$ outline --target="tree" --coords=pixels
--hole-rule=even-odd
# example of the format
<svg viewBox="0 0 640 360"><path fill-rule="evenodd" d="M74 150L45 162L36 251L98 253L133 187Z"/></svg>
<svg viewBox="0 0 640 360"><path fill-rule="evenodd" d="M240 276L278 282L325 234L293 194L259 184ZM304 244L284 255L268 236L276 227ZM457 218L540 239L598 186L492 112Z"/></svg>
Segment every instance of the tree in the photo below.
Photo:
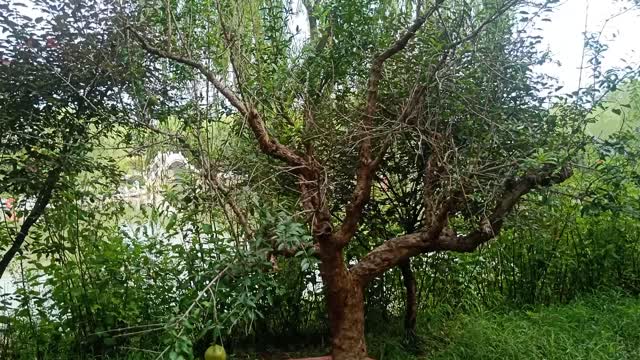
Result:
<svg viewBox="0 0 640 360"><path fill-rule="evenodd" d="M130 20L127 31L150 56L178 75L193 70L218 92L205 103L236 119L238 136L245 136L248 129L263 156L255 159L287 175L274 182L274 193L292 194L287 185L296 182L302 218L307 222L313 241L294 248L274 248L270 254L288 256L304 249L313 249L318 257L332 336L333 359L365 359L364 289L374 278L418 255L438 251L471 252L499 234L511 209L529 192L562 182L571 176L570 160L589 140L580 133L587 110L562 99L550 110L540 92L552 86L544 77L535 76L530 67L548 59L534 50L537 39L518 26L546 12L548 1L515 10L525 2L514 0L478 1L374 1L354 0L304 1L310 34L302 47L290 25L293 11L287 2L273 0L236 2L220 0L211 2L160 3L142 6L135 12L143 21ZM367 242L367 253L355 252L353 239L369 231L365 220L376 199L372 194L374 187L386 188L384 177L403 178L403 185L419 189L409 203L388 205L408 212L417 199L422 206L415 228L387 239ZM408 165L394 166L393 159L401 159ZM252 240L251 231L246 231L244 241ZM203 103L196 94L194 103Z"/></svg>
<svg viewBox="0 0 640 360"><path fill-rule="evenodd" d="M33 206L25 210L24 219L17 231L11 231L11 238L0 261L0 278L20 250L32 227L42 215L57 190L72 183L75 176L82 171L102 171L110 177L117 176L112 167L91 153L97 143L112 130L117 122L115 105L123 82L110 60L115 53L101 50L111 48L113 33L106 27L96 30L96 26L106 25L94 5L60 6L46 2L37 3L39 10L48 16L34 19L21 13L19 3L0 5L0 28L7 34L0 42L0 106L3 110L0 116L0 181L3 186L0 193L26 199L34 198Z"/></svg>

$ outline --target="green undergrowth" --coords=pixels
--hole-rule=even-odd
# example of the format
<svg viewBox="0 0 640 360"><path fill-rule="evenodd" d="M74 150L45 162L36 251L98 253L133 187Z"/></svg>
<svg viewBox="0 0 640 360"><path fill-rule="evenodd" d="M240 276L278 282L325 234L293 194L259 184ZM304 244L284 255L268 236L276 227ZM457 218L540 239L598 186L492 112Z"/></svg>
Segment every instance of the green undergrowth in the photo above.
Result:
<svg viewBox="0 0 640 360"><path fill-rule="evenodd" d="M508 308L457 313L451 314L451 310L433 311L419 317L417 342L409 344L404 338L401 320L373 320L368 339L369 355L378 360L420 360L424 359L437 360L462 359L466 360L503 359L569 359L573 360L588 359L640 359L640 298L615 292L608 292L602 294L587 296L568 304L536 307L527 310ZM232 357L236 359L280 359L324 355L329 351L327 347L312 346L306 350L283 353L276 351L248 354Z"/></svg>
<svg viewBox="0 0 640 360"><path fill-rule="evenodd" d="M401 332L397 329L371 336L369 340L370 355L379 360L408 359L430 359L434 360L455 359L572 359L640 359L640 298L614 293L606 293L586 297L568 304L534 308L530 310L499 309L491 311L483 310L455 315L446 318L430 315L421 317L418 327L420 342L417 349L409 347L402 339Z"/></svg>

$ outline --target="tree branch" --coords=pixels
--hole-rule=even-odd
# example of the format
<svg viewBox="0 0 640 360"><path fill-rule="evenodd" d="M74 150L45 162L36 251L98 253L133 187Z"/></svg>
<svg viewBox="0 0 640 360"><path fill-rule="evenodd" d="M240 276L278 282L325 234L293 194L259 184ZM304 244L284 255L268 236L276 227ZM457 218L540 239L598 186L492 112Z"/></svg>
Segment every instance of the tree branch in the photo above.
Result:
<svg viewBox="0 0 640 360"><path fill-rule="evenodd" d="M428 9L422 16L418 17L392 45L373 59L368 80L366 109L362 129L362 136L359 154L359 164L356 174L356 184L350 202L347 206L345 219L334 237L339 246L344 246L349 242L355 233L362 216L363 210L371 195L371 187L375 172L385 154L380 154L374 159L372 155L373 119L377 110L379 85L381 80L385 62L391 57L405 49L411 39L415 36L417 32L437 9L443 4L444 0L436 0L435 4ZM389 145L384 144L382 153Z"/></svg>
<svg viewBox="0 0 640 360"><path fill-rule="evenodd" d="M363 284L369 281L408 258L424 253L439 251L472 252L479 246L498 235L502 227L504 219L522 196L539 187L546 187L563 182L572 175L571 169L564 167L559 170L551 166L545 166L540 172L532 172L515 181L507 182L502 196L498 201L491 215L482 221L478 229L465 236L458 236L454 230L445 227L452 204L445 206L440 210L432 227L425 231L421 231L391 239L374 249L350 270L353 276L358 277Z"/></svg>
<svg viewBox="0 0 640 360"><path fill-rule="evenodd" d="M25 240L28 235L31 228L38 220L44 212L51 199L52 195L60 176L62 170L60 166L50 170L44 184L37 197L36 203L29 213L22 225L11 246L3 256L0 262L0 280L10 263L20 249Z"/></svg>
<svg viewBox="0 0 640 360"><path fill-rule="evenodd" d="M563 167L556 172L554 168L550 166L546 166L540 173L529 173L517 181L513 182L508 182L502 196L490 216L483 220L480 225L476 230L465 236L448 239L444 240L444 245L452 246L451 250L462 252L470 252L474 250L479 246L495 237L502 228L504 220L508 214L522 196L539 187L546 187L563 182L574 174L571 169L567 167Z"/></svg>
<svg viewBox="0 0 640 360"><path fill-rule="evenodd" d="M268 134L264 120L254 108L246 104L212 72L196 60L173 53L154 47L140 34L129 25L129 29L145 51L158 57L172 60L198 70L231 104L235 108L246 118L256 138L263 153L283 161L292 166L298 167L307 165L304 158L293 151Z"/></svg>
<svg viewBox="0 0 640 360"><path fill-rule="evenodd" d="M248 116L248 109L241 99L219 79L217 77L214 73L209 70L202 64L192 59L154 47L148 42L146 38L136 31L133 27L129 26L129 29L145 51L158 57L169 59L196 69L210 82L214 85L214 86L231 104L235 108L244 116Z"/></svg>

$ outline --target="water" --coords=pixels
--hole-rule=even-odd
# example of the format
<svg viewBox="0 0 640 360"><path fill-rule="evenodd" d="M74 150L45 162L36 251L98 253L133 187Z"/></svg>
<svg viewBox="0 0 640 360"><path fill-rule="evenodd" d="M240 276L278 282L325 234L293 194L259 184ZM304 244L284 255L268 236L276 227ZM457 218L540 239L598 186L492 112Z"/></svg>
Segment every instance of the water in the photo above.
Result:
<svg viewBox="0 0 640 360"><path fill-rule="evenodd" d="M2 339L2 335L7 328L8 324L5 320L12 318L14 309L17 305L17 302L13 299L11 295L14 294L17 289L15 285L17 279L11 271L7 270L4 274L0 281L0 301L4 301L0 306L0 339Z"/></svg>

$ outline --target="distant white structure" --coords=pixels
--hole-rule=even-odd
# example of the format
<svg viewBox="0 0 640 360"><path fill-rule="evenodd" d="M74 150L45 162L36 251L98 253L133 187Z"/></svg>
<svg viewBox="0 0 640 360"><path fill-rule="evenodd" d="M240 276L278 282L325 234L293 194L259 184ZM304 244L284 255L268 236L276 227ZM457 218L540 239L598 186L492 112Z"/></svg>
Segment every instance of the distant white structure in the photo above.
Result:
<svg viewBox="0 0 640 360"><path fill-rule="evenodd" d="M190 164L185 156L179 152L165 152L156 154L146 170L141 173L131 173L124 176L124 182L118 189L117 197L123 199L136 203L143 203L154 202L162 198L161 191L161 186L175 182L178 178L179 172L188 172L199 175L201 171ZM235 174L229 170L225 172L215 172L215 179L217 183L225 187L236 187L244 181L245 177ZM196 179L201 185L208 180L202 178Z"/></svg>
<svg viewBox="0 0 640 360"><path fill-rule="evenodd" d="M123 198L138 198L143 196L147 193L145 189L141 187L140 181L136 180L135 179L132 183L129 181L130 177L126 175L124 179L127 183L127 185L123 185L118 188L118 197Z"/></svg>
<svg viewBox="0 0 640 360"><path fill-rule="evenodd" d="M197 172L197 169L189 164L185 156L178 152L170 152L166 153L158 153L153 159L145 176L146 185L149 187L154 188L170 180L174 179L177 171L182 169Z"/></svg>

